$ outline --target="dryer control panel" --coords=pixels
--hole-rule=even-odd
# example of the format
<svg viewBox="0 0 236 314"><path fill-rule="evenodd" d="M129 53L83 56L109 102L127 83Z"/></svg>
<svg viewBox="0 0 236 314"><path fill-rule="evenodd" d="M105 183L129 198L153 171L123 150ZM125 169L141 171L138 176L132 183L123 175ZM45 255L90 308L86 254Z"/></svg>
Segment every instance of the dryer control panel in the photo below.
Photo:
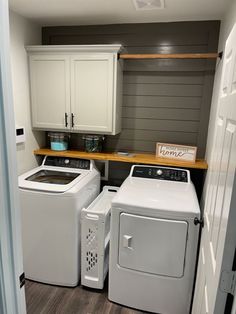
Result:
<svg viewBox="0 0 236 314"><path fill-rule="evenodd" d="M188 170L172 168L161 167L143 166L134 166L133 168L132 177L137 177L155 179L171 181L182 182L189 182L189 172Z"/></svg>
<svg viewBox="0 0 236 314"><path fill-rule="evenodd" d="M78 169L90 170L90 160L74 158L62 157L46 156L43 162L43 165L49 166L62 167Z"/></svg>

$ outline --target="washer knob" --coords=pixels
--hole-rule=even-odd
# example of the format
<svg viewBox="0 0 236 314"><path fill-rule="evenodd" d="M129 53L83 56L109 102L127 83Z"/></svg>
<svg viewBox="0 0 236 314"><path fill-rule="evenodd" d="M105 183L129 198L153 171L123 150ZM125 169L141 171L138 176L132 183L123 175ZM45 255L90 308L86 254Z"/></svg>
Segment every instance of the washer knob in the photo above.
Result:
<svg viewBox="0 0 236 314"><path fill-rule="evenodd" d="M160 169L157 170L157 175L160 175L158 176L162 175L163 171Z"/></svg>
<svg viewBox="0 0 236 314"><path fill-rule="evenodd" d="M65 159L64 163L67 164L69 164L70 160L69 162L69 159Z"/></svg>

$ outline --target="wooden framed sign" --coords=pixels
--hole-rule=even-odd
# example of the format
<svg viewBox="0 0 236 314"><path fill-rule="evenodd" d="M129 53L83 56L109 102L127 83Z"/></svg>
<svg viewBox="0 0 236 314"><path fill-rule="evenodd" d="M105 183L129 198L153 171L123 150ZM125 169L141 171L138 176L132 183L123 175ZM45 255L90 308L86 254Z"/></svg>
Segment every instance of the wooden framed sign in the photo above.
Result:
<svg viewBox="0 0 236 314"><path fill-rule="evenodd" d="M173 144L165 143L157 143L156 146L156 157L172 159L176 159L186 161L195 162L196 158L197 147L193 146L189 146Z"/></svg>

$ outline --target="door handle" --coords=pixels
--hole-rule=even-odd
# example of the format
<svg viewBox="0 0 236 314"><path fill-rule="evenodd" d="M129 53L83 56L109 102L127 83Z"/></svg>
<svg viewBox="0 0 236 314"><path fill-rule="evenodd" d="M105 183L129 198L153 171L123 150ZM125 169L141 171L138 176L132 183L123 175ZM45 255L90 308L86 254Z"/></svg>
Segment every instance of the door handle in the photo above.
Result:
<svg viewBox="0 0 236 314"><path fill-rule="evenodd" d="M195 217L194 220L194 224L197 225L199 224L203 229L204 226L204 218L197 219L199 218Z"/></svg>
<svg viewBox="0 0 236 314"><path fill-rule="evenodd" d="M124 235L123 238L123 247L126 248L132 249L131 244L132 240L132 236L126 235Z"/></svg>
<svg viewBox="0 0 236 314"><path fill-rule="evenodd" d="M65 127L68 127L68 115L69 114L65 113Z"/></svg>
<svg viewBox="0 0 236 314"><path fill-rule="evenodd" d="M71 126L73 129L74 125L74 115L75 114L71 113Z"/></svg>

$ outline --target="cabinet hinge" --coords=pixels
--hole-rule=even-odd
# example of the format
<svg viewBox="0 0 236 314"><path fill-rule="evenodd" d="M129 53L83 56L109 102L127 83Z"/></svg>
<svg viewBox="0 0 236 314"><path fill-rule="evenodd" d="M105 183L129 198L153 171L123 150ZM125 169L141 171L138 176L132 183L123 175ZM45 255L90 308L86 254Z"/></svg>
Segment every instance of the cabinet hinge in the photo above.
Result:
<svg viewBox="0 0 236 314"><path fill-rule="evenodd" d="M220 290L223 292L231 294L234 296L236 295L236 271L229 271L223 270L221 274L220 286Z"/></svg>
<svg viewBox="0 0 236 314"><path fill-rule="evenodd" d="M25 273L23 273L19 276L20 288L22 288L25 284Z"/></svg>

